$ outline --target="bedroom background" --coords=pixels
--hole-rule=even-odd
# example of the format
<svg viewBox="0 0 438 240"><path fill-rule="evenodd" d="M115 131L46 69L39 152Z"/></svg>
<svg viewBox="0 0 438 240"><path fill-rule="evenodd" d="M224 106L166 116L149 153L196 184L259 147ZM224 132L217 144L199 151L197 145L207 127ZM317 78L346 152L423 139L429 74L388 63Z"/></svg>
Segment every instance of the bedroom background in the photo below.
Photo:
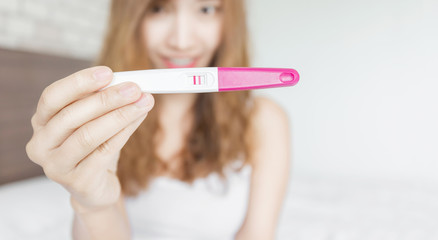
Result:
<svg viewBox="0 0 438 240"><path fill-rule="evenodd" d="M436 71L438 64L438 2L431 0L371 0L367 1L319 0L279 0L273 1L247 0L253 62L254 67L289 67L297 69L301 75L301 81L293 88L258 90L254 94L267 95L283 106L290 115L293 159L292 172L288 193L278 228L278 239L322 239L326 240L357 239L438 239L438 173L438 107L438 79ZM60 187L41 176L42 171L27 159L24 149L25 142L31 137L30 118L43 87L63 76L88 66L98 52L104 32L109 0L84 1L50 0L0 0L0 92L1 102L0 131L0 239L69 239L71 216L67 193Z"/></svg>

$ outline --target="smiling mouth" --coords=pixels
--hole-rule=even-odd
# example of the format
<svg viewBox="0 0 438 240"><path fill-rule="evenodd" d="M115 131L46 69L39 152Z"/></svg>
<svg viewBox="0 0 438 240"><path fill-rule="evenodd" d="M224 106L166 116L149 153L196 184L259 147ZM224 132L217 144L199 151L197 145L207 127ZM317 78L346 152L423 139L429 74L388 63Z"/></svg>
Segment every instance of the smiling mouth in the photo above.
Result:
<svg viewBox="0 0 438 240"><path fill-rule="evenodd" d="M167 68L190 68L195 66L196 64L196 58L164 58L164 62Z"/></svg>

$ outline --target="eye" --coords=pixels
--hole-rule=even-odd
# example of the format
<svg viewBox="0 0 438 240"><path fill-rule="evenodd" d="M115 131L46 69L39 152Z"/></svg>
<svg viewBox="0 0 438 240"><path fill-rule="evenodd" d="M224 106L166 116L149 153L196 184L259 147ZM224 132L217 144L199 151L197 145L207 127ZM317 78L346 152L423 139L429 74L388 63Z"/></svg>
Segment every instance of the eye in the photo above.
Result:
<svg viewBox="0 0 438 240"><path fill-rule="evenodd" d="M164 9L164 7L160 5L155 5L150 8L150 12L155 14L158 13L162 12Z"/></svg>
<svg viewBox="0 0 438 240"><path fill-rule="evenodd" d="M158 0L159 1L154 1L148 6L147 13L152 14L150 15L161 14L167 12L169 7L167 2Z"/></svg>
<svg viewBox="0 0 438 240"><path fill-rule="evenodd" d="M201 12L204 14L209 15L213 15L217 12L218 8L215 6L205 6L201 8Z"/></svg>

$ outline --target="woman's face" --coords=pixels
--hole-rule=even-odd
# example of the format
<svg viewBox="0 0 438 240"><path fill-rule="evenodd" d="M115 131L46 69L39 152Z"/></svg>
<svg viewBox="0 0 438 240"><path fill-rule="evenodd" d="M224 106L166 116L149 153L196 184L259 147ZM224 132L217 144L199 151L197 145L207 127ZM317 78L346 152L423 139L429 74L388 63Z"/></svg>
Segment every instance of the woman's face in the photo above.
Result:
<svg viewBox="0 0 438 240"><path fill-rule="evenodd" d="M143 40L154 68L203 67L207 67L221 42L222 24L222 0L171 0L163 1L152 1L142 23L141 30Z"/></svg>

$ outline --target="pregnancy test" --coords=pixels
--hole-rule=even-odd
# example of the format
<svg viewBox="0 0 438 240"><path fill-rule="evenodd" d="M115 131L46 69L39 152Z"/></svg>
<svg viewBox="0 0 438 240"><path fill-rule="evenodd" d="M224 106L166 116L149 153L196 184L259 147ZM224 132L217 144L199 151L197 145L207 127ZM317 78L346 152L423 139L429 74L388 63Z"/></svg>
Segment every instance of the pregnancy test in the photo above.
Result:
<svg viewBox="0 0 438 240"><path fill-rule="evenodd" d="M287 68L253 68L245 67L241 68L205 67L203 68L183 68L157 69L117 72L114 73L114 77L112 81L107 87L109 87L124 82L133 82L137 84L143 92L154 93L188 93L219 92L256 89L293 86L299 81L299 75L296 70Z"/></svg>

